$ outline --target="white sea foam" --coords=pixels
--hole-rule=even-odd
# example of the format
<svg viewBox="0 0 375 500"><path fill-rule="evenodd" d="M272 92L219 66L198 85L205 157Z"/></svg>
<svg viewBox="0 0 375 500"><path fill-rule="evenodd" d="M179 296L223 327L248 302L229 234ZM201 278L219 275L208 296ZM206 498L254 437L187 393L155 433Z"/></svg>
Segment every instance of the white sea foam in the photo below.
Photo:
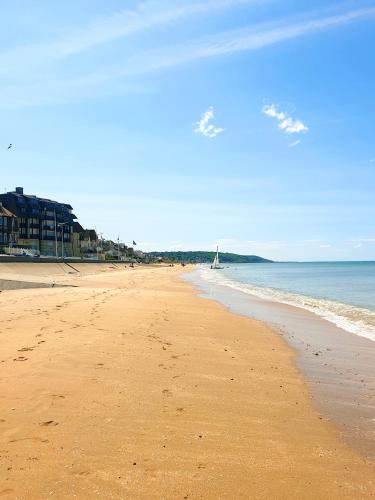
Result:
<svg viewBox="0 0 375 500"><path fill-rule="evenodd" d="M243 293L250 294L265 300L289 305L305 309L327 320L345 330L352 333L369 339L375 342L375 312L370 310L339 302L300 294L293 293L274 288L256 286L252 284L239 282L228 278L219 271L211 270L202 267L199 272L202 279L213 284L218 285L225 286Z"/></svg>

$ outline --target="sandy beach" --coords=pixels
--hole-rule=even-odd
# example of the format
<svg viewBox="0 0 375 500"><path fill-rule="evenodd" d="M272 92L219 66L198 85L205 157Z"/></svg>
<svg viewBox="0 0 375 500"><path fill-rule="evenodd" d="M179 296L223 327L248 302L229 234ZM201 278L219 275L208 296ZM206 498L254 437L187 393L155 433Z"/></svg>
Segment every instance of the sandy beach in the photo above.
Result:
<svg viewBox="0 0 375 500"><path fill-rule="evenodd" d="M295 354L282 338L260 322L233 314L215 302L199 297L193 286L181 279L181 268L158 267L127 269L82 266L74 273L41 264L5 266L0 265L0 280L15 280L72 286L2 290L0 294L1 323L0 328L0 497L12 499L78 498L139 499L366 499L375 497L375 466L345 444L336 427L314 409L305 380L295 366Z"/></svg>

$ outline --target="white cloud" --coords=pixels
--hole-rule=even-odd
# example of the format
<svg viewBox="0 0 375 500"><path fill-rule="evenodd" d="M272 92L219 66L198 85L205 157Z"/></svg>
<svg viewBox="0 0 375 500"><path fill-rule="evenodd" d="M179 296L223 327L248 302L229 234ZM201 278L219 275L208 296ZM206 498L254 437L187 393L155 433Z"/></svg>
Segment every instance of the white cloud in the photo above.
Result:
<svg viewBox="0 0 375 500"><path fill-rule="evenodd" d="M322 248L332 248L332 245L328 244L323 244L318 247Z"/></svg>
<svg viewBox="0 0 375 500"><path fill-rule="evenodd" d="M196 127L194 130L195 133L199 133L209 138L214 138L225 130L209 122L214 119L214 111L211 106L201 117L201 119L196 123Z"/></svg>
<svg viewBox="0 0 375 500"><path fill-rule="evenodd" d="M282 42L338 26L344 25L357 19L366 18L375 15L375 7L350 11L340 15L317 18L311 20L289 24L284 21L272 24L268 23L220 33L202 38L195 41L161 48L146 52L142 54L137 54L127 67L125 74L139 74L154 70L171 67L201 59L244 51L256 50Z"/></svg>
<svg viewBox="0 0 375 500"><path fill-rule="evenodd" d="M359 243L355 245L355 246L353 247L357 249L362 247L364 245L361 243Z"/></svg>
<svg viewBox="0 0 375 500"><path fill-rule="evenodd" d="M244 4L255 3L256 0L191 0L187 2L180 0L146 0L138 3L133 9L122 9L106 16L101 16L93 19L80 28L66 30L66 35L48 42L38 43L20 46L0 54L0 70L4 75L15 72L25 73L25 65L30 71L32 67L36 69L50 62L61 59L84 52L104 44L161 26L173 23L191 16L204 14Z"/></svg>
<svg viewBox="0 0 375 500"><path fill-rule="evenodd" d="M279 124L279 129L284 130L288 133L299 133L308 131L308 127L301 122L302 121L292 119L291 116L283 121Z"/></svg>
<svg viewBox="0 0 375 500"><path fill-rule="evenodd" d="M6 52L0 53L0 75L3 79L3 83L0 87L0 108L13 108L44 104L48 95L47 103L66 101L77 98L86 99L103 92L104 86L106 93L118 93L114 80L129 79L156 71L199 60L243 51L258 50L265 47L347 24L362 19L366 20L375 15L375 7L353 10L331 16L315 14L300 21L284 19L278 22L258 25L250 25L243 29L218 33L175 45L171 39L167 46L141 51L134 50L132 55L124 55L111 67L100 65L100 61L96 61L95 70L73 75L65 69L59 73L57 66L64 59L77 55L101 45L149 30L167 24L183 20L189 16L215 12L219 8L228 8L243 4L257 3L257 0L192 0L188 2L168 0L141 1L133 10L123 10L108 16L99 18L75 30L66 30L64 36L50 41L17 47ZM301 133L305 125L297 120L284 123L284 130L288 133ZM126 83L131 88L131 81Z"/></svg>
<svg viewBox="0 0 375 500"><path fill-rule="evenodd" d="M297 134L308 131L308 127L303 123L299 120L294 119L286 113L278 110L278 107L274 104L269 105L265 105L262 110L263 113L269 117L276 118L279 123L278 125L279 129L280 129L288 134ZM293 144L294 146L298 144L297 140L296 143Z"/></svg>
<svg viewBox="0 0 375 500"><path fill-rule="evenodd" d="M288 146L291 148L295 147L301 143L301 140L299 139L289 144Z"/></svg>

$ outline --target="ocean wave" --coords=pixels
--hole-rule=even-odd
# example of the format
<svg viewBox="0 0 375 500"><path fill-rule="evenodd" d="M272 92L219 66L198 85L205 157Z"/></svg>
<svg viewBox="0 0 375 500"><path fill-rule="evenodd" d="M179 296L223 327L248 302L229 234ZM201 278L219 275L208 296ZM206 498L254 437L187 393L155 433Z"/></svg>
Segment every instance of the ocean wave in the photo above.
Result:
<svg viewBox="0 0 375 500"><path fill-rule="evenodd" d="M289 305L307 310L349 332L369 339L375 342L375 312L368 309L332 300L325 299L289 292L275 288L262 287L248 283L239 282L228 278L218 271L201 268L200 273L201 278L216 285L226 286L230 288L265 300Z"/></svg>

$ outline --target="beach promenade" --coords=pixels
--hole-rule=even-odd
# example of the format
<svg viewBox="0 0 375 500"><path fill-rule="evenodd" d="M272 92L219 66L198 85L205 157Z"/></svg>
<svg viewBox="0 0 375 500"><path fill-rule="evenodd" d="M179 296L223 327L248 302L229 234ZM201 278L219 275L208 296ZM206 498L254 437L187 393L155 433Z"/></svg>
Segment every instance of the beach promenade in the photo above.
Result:
<svg viewBox="0 0 375 500"><path fill-rule="evenodd" d="M69 286L4 290L0 294L0 498L13 499L204 499L375 499L375 467L344 443L334 425L314 410L305 381L294 365L294 353L279 336L261 323L230 313L221 305L199 297L191 285L180 279L181 268L149 267L119 269L109 266L81 265L78 273L70 274L54 265L42 269L43 264L4 266L0 266L0 280L17 280Z"/></svg>

